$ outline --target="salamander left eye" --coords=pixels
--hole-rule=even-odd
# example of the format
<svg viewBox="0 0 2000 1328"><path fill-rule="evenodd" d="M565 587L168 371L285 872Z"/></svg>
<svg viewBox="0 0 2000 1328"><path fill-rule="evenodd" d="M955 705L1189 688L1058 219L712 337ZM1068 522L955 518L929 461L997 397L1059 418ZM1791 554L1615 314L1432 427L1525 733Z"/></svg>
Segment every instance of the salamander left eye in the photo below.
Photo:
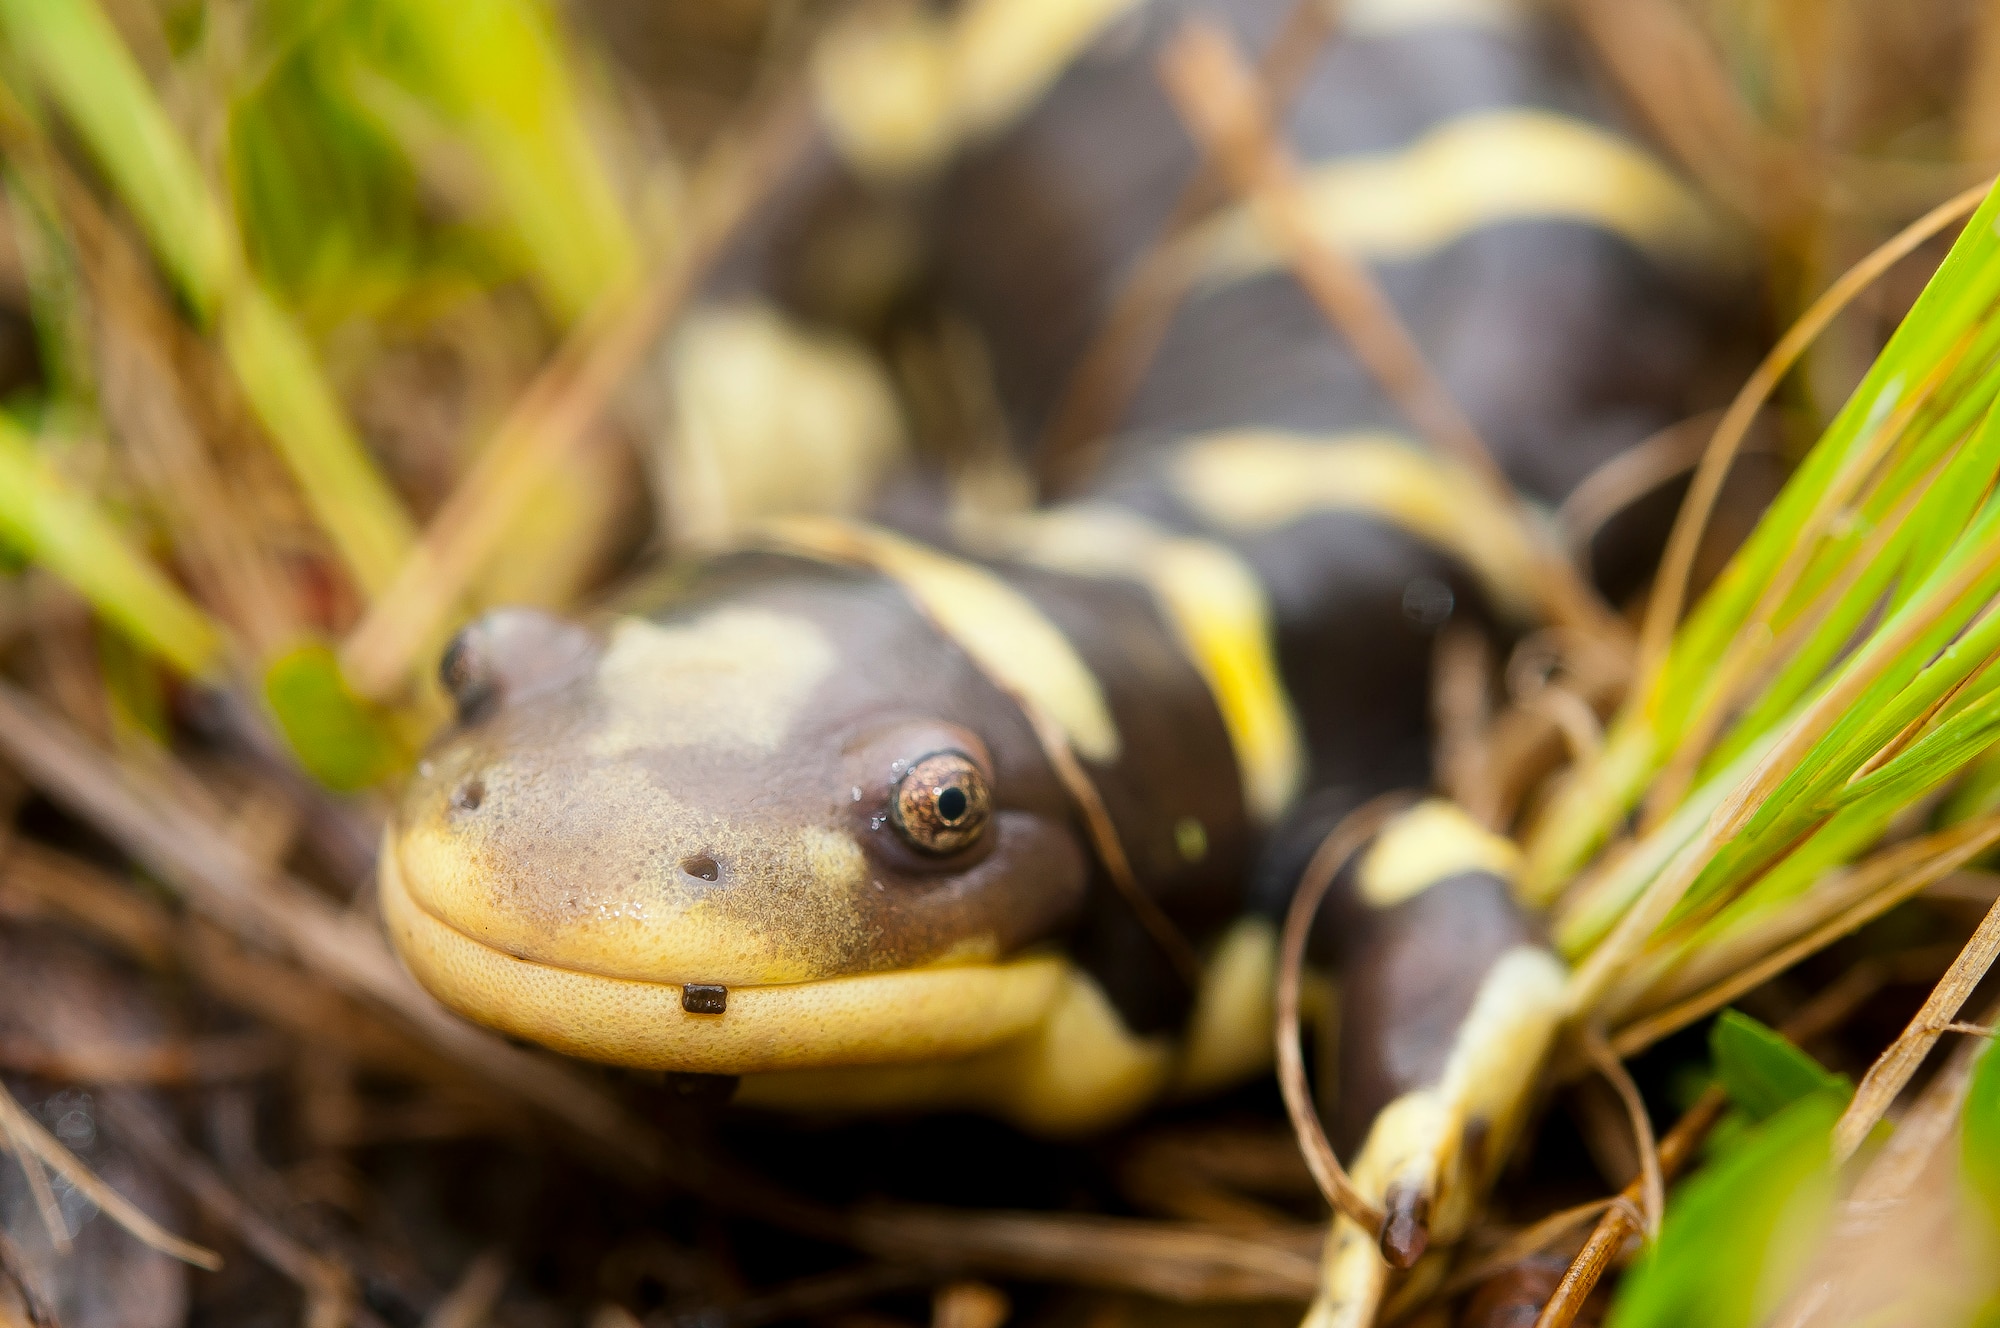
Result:
<svg viewBox="0 0 2000 1328"><path fill-rule="evenodd" d="M892 823L906 842L919 851L943 856L964 849L977 840L990 817L990 794L978 766L962 752L944 751L931 754L914 763L898 781L892 802Z"/></svg>

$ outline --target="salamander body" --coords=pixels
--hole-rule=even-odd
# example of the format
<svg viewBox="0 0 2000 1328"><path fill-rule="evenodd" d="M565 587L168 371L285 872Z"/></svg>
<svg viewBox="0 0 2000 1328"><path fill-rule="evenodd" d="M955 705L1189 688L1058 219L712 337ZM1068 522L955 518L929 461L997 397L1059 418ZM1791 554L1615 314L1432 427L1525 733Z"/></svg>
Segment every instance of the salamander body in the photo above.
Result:
<svg viewBox="0 0 2000 1328"><path fill-rule="evenodd" d="M1269 1065L1276 923L1311 851L1338 816L1381 791L1427 781L1429 651L1448 620L1518 632L1535 613L1534 548L1510 509L1420 444L1239 209L1221 209L1184 243L1199 275L1083 494L1039 512L937 513L902 527L823 516L777 517L728 550L676 570L658 597L588 626L503 610L468 627L443 665L461 714L405 794L382 855L383 908L405 962L436 995L474 1019L568 1053L614 1064L741 1077L744 1101L820 1107L976 1106L1054 1133L1102 1126L1166 1095L1215 1089ZM1692 405L1704 316L1688 277L1710 240L1704 213L1670 173L1606 124L1562 43L1535 23L1463 4L1429 24L1362 3L1302 89L1289 125L1327 233L1374 267L1419 342L1521 490L1546 503ZM1555 1019L1563 973L1509 893L1512 849L1442 802L1397 817L1344 870L1322 932L1342 975L1339 1142L1366 1146L1357 1179L1437 1231L1463 1226L1476 1185L1496 1163ZM1180 10L1121 5L1057 42L1031 111L963 148L925 204L944 289L984 335L1013 433L1038 437L1121 273L1163 221L1194 157L1153 82L1154 57ZM878 185L886 155L865 113L828 101L820 157ZM1253 40L1268 37L1282 11L1246 4L1230 15Z"/></svg>

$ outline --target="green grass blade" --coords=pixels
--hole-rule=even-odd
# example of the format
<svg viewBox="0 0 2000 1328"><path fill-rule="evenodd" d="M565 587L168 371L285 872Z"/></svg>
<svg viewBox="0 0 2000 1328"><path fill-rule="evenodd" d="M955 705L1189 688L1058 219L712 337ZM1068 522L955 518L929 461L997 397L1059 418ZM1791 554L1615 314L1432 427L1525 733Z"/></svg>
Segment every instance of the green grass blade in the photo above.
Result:
<svg viewBox="0 0 2000 1328"><path fill-rule="evenodd" d="M2000 1057L1999 1042L1991 1038L1975 1065L1963 1108L1960 1153L1961 1173L1967 1192L1995 1224L2000 1226Z"/></svg>
<svg viewBox="0 0 2000 1328"><path fill-rule="evenodd" d="M114 30L92 0L0 0L0 21L8 38L78 131L149 237L157 256L196 311L217 321L225 352L250 404L290 467L312 509L364 590L371 593L385 585L414 541L412 524L350 426L301 331L243 270L237 240L187 148Z"/></svg>
<svg viewBox="0 0 2000 1328"><path fill-rule="evenodd" d="M554 18L537 0L463 0L449 5L420 0L375 0L356 7L356 17L371 19L376 59L414 94L438 108L462 133L484 168L503 218L546 305L564 322L575 321L637 270L637 246L598 140L587 123Z"/></svg>
<svg viewBox="0 0 2000 1328"><path fill-rule="evenodd" d="M9 419L0 415L0 540L70 584L106 619L140 645L188 676L212 677L222 665L225 639L217 626L156 567L129 547L120 529L85 496L63 481L39 453L30 437Z"/></svg>
<svg viewBox="0 0 2000 1328"><path fill-rule="evenodd" d="M1607 1328L1749 1328L1774 1310L1804 1269L1804 1259L1830 1216L1835 1191L1830 1139L1844 1098L1823 1091L1803 1098L1740 1135L1737 1143L1677 1190L1669 1205L1658 1242L1621 1283Z"/></svg>
<svg viewBox="0 0 2000 1328"><path fill-rule="evenodd" d="M2000 297L2000 192L1987 196L1883 353L1717 582L1681 627L1660 671L1641 683L1614 723L1603 755L1557 795L1529 838L1525 888L1537 899L1553 898L1638 803L1651 780L1712 702L1717 664L1747 631L1784 567L1800 570L1778 599L1779 620L1833 582L1864 545L1847 522L1887 513L1990 405L2000 384L1991 363L2000 335L1993 312ZM1847 640L1838 630L1866 618L1885 579L1863 577L1812 643L1816 659L1800 666L1709 763L1725 763L1760 735L1780 727L1815 674ZM1920 583L1951 559L1940 538L1909 540L1897 553L1912 571L1891 606L1906 609ZM1872 693L1877 697L1910 680L1900 676Z"/></svg>
<svg viewBox="0 0 2000 1328"><path fill-rule="evenodd" d="M191 153L103 12L90 0L0 0L0 26L11 44L65 112L139 222L164 267L184 297L205 318L219 305L236 267L233 236Z"/></svg>
<svg viewBox="0 0 2000 1328"><path fill-rule="evenodd" d="M254 284L244 284L223 312L220 329L224 353L258 418L296 478L315 517L334 540L362 589L372 595L387 585L415 543L414 526L351 429L311 349L295 322Z"/></svg>

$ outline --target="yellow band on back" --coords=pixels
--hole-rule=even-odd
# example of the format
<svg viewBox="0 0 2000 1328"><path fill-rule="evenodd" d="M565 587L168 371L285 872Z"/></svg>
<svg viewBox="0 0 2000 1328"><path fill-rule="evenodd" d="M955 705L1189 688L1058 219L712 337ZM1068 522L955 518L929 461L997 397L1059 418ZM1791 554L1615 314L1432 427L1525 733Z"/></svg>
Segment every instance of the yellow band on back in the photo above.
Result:
<svg viewBox="0 0 2000 1328"><path fill-rule="evenodd" d="M1537 559L1531 535L1511 508L1499 502L1475 476L1392 434L1368 432L1319 437L1270 430L1248 429L1197 436L1182 443L1172 465L1176 496L1205 522L1232 533L1256 533L1279 528L1317 513L1333 511L1364 512L1401 527L1456 557L1475 572L1501 609L1519 618L1530 618L1539 599L1534 590Z"/></svg>
<svg viewBox="0 0 2000 1328"><path fill-rule="evenodd" d="M894 177L932 168L961 143L993 133L1024 112L1099 33L1142 0L968 0L947 20L915 6L887 16L866 13L837 27L820 43L813 60L814 84L822 117L843 155L865 174Z"/></svg>
<svg viewBox="0 0 2000 1328"><path fill-rule="evenodd" d="M1358 895L1373 907L1388 907L1416 896L1438 882L1463 873L1485 871L1511 882L1519 870L1520 854L1514 843L1483 828L1454 803L1432 798L1403 813L1384 828L1358 866Z"/></svg>
<svg viewBox="0 0 2000 1328"><path fill-rule="evenodd" d="M759 527L765 544L785 552L872 568L893 580L939 630L961 647L998 686L1026 699L1056 721L1078 754L1101 765L1118 759L1121 737L1097 678L1069 640L1032 601L987 569L928 548L880 528L828 517L796 516L772 519Z"/></svg>
<svg viewBox="0 0 2000 1328"><path fill-rule="evenodd" d="M1384 261L1422 257L1482 228L1510 221L1567 220L1600 226L1661 257L1700 257L1717 247L1715 221L1693 193L1653 158L1622 137L1587 122L1540 110L1506 109L1471 114L1442 123L1400 152L1335 159L1310 166L1304 184L1313 221L1328 244L1361 260ZM1237 206L1202 228L1188 242L1206 280L1221 285L1266 273L1284 263L1254 213Z"/></svg>
<svg viewBox="0 0 2000 1328"><path fill-rule="evenodd" d="M1267 597L1255 573L1237 553L1216 541L1174 536L1134 513L1095 504L1080 504L1006 523L999 533L1000 548L1028 563L1076 574L1135 580L1149 589L1211 693L1236 755L1248 810L1261 824L1275 821L1297 795L1306 767L1299 725L1273 654L1274 631Z"/></svg>

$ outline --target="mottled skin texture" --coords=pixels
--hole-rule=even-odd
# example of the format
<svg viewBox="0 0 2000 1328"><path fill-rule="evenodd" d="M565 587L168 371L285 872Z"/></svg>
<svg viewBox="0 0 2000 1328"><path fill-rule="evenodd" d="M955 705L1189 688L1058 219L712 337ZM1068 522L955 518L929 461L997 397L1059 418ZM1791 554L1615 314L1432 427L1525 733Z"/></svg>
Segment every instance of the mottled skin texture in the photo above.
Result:
<svg viewBox="0 0 2000 1328"><path fill-rule="evenodd" d="M1019 711L880 579L762 557L758 569L720 567L727 594L696 593L652 618L615 621L591 670L517 704L491 706L432 753L399 814L405 866L418 901L484 941L524 958L594 973L664 982L783 983L1009 954L1055 933L1080 912L1088 873L1061 796ZM903 765L948 747L968 752L990 772L994 807L991 830L965 852L935 859L912 851L886 822L888 798Z"/></svg>

